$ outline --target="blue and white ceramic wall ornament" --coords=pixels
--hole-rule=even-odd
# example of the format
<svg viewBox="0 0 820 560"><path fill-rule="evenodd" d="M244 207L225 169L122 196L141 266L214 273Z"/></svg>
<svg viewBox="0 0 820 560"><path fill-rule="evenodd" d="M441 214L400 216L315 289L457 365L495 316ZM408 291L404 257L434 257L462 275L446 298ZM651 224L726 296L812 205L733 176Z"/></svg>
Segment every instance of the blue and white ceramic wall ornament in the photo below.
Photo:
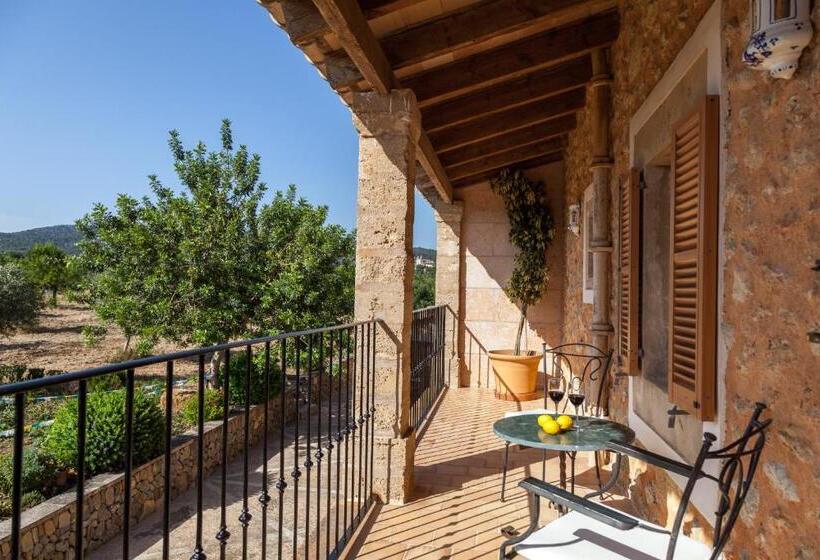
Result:
<svg viewBox="0 0 820 560"><path fill-rule="evenodd" d="M743 54L744 63L754 69L768 71L773 78L791 79L798 66L798 61L804 48L810 43L813 33L810 17L810 0L751 0L750 12L752 19L752 34Z"/></svg>

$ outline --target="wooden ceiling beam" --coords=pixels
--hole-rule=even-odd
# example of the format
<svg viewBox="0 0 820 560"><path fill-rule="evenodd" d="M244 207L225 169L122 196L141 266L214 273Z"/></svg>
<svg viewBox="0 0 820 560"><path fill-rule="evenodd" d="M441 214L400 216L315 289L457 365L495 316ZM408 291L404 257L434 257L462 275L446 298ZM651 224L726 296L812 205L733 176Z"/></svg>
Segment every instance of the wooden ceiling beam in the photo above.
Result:
<svg viewBox="0 0 820 560"><path fill-rule="evenodd" d="M563 160L563 156L562 152L554 152L518 162L510 166L516 169L525 170ZM498 168L486 170L476 174L461 178L453 182L454 189L475 186L495 176L502 169L507 165Z"/></svg>
<svg viewBox="0 0 820 560"><path fill-rule="evenodd" d="M374 90L381 93L387 93L398 86L398 82L378 42L375 38L356 0L313 0L315 5L363 76ZM425 131L422 130L418 144L417 157L442 198L448 203L452 201L452 189L449 180Z"/></svg>
<svg viewBox="0 0 820 560"><path fill-rule="evenodd" d="M564 26L614 8L615 0L553 0L549 2L542 0L492 0L486 2L470 5L432 20L381 38L380 42L394 70L420 63L468 47L472 53L484 43L498 47L502 37L514 34L519 39L522 33L529 35ZM499 39L488 44L488 39Z"/></svg>
<svg viewBox="0 0 820 560"><path fill-rule="evenodd" d="M414 91L421 107L430 105L508 80L585 55L593 49L607 46L614 41L618 33L618 11L611 11L559 29L525 39L402 79L403 85Z"/></svg>
<svg viewBox="0 0 820 560"><path fill-rule="evenodd" d="M448 176L454 181L480 173L485 171L504 167L544 155L562 151L565 146L564 138L552 138L489 155L475 160L447 168Z"/></svg>
<svg viewBox="0 0 820 560"><path fill-rule="evenodd" d="M517 130L500 136L496 136L484 141L471 144L440 154L439 159L446 169L496 153L506 151L518 147L553 138L564 136L575 127L576 119L575 114L562 117Z"/></svg>
<svg viewBox="0 0 820 560"><path fill-rule="evenodd" d="M422 111L422 121L426 130L430 132L516 106L562 93L572 89L585 86L592 74L591 59L586 56L561 65L543 70L512 81L506 82L442 103L425 107Z"/></svg>
<svg viewBox="0 0 820 560"><path fill-rule="evenodd" d="M560 95L519 106L473 120L460 125L448 128L429 134L433 145L439 153L444 152L539 123L550 122L543 125L546 130L550 130L550 134L564 132L574 127L575 122L557 118L574 114L584 106L585 98L585 90L573 90Z"/></svg>
<svg viewBox="0 0 820 560"><path fill-rule="evenodd" d="M422 2L426 0L359 0L358 4L365 15L367 19L374 19Z"/></svg>

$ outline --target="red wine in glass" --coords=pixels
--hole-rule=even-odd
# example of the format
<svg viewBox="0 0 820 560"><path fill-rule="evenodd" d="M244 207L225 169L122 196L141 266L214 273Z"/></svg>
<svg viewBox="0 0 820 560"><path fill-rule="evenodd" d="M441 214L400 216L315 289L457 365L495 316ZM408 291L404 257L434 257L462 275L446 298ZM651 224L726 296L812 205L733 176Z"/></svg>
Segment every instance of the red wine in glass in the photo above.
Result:
<svg viewBox="0 0 820 560"><path fill-rule="evenodd" d="M548 393L549 397L554 403L556 415L558 412L558 405L564 396L564 389L562 385L563 379L560 377L550 377L548 380Z"/></svg>
<svg viewBox="0 0 820 560"><path fill-rule="evenodd" d="M581 424L578 413L578 409L583 403L585 399L583 384L581 380L576 378L570 385L570 390L568 396L569 402L575 407L576 417L576 422L579 433L581 430ZM575 382L575 381L577 381L577 386Z"/></svg>

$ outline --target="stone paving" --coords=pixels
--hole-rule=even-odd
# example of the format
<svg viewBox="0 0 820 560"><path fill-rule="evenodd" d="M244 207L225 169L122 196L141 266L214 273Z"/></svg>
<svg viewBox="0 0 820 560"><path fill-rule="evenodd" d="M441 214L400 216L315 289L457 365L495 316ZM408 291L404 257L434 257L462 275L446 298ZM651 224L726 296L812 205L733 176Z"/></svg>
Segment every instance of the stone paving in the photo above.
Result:
<svg viewBox="0 0 820 560"><path fill-rule="evenodd" d="M541 403L537 401L521 404L496 400L490 390L473 388L449 390L421 438L416 452L415 469L416 487L415 498L406 505L383 506L357 554L360 560L462 559L467 560L498 558L498 548L503 539L499 529L510 525L520 531L528 525L528 517L525 492L516 486L526 475L542 476L542 451L511 447L506 502L500 502L501 477L504 445L492 432L492 424L507 411L538 408ZM577 459L579 494L596 484L592 454L579 453ZM547 481L558 480L558 456L550 453L547 460ZM542 501L541 523L554 519L557 513ZM629 506L621 495L609 496L606 503L623 509ZM605 480L610 473L607 467L601 475Z"/></svg>
<svg viewBox="0 0 820 560"><path fill-rule="evenodd" d="M542 452L511 446L506 503L499 502L504 444L492 433L492 423L507 411L538 408L539 401L521 404L496 400L490 389L449 389L420 437L414 470L416 486L412 501L404 505L378 506L372 524L365 529L348 556L367 560L456 559L472 560L496 557L502 537L499 530L509 525L520 531L527 525L526 496L516 485L525 475L541 476ZM293 479L295 427L286 430L284 470L288 486L282 497L282 558L316 558L317 546L320 558L325 558L328 496L330 500L331 547L335 542L337 501L348 506L348 526L357 508L358 496L355 505L344 497L345 456L342 443L339 494L335 490L337 448L334 452L331 468L332 481L328 489L327 459L322 466L321 490L317 493L316 467L308 478L303 467L307 445L302 418L298 461L300 465L298 524L295 533ZM192 489L172 501L170 558L190 559L195 539L196 492ZM241 456L228 464L226 517L231 534L225 558L242 558L242 528L238 521L243 497L243 460ZM253 517L248 528L247 558L262 558L262 509L257 498L261 490L262 446L257 444L249 454L249 508ZM208 559L219 558L219 542L214 538L220 523L221 472L219 468L204 481L203 541ZM150 560L162 558L162 516L158 512L132 528L131 557ZM279 558L279 516L278 493L273 485L279 473L278 433L269 438L269 469L271 501L267 513L267 558ZM577 465L580 490L596 485L591 455L579 453ZM121 558L121 539L116 538L86 557L95 560ZM558 480L558 455L548 454L546 480ZM305 529L307 478L311 481L309 529ZM542 523L554 518L556 511L542 504ZM611 506L628 507L625 499L616 495L606 500ZM342 513L339 520L340 535L344 533L345 519ZM321 499L321 510L317 518L317 498ZM298 552L293 554L294 536ZM316 444L314 427L313 452Z"/></svg>
<svg viewBox="0 0 820 560"><path fill-rule="evenodd" d="M282 494L281 517L278 492L275 485L280 471L279 434L274 430L269 435L268 475L271 500L268 506L266 524L267 558L316 558L317 546L321 557L325 557L327 528L331 529L330 550L337 541L336 534L344 535L346 527L350 528L359 506L360 489L362 503L366 496L362 466L365 462L364 452L359 454L359 432L348 440L347 452L344 443L334 441L329 472L326 445L327 407L323 406L320 412L314 405L310 419L313 433L310 442L313 465L309 475L305 466L308 442L306 436L306 415L301 416L297 455L295 424L291 424L285 429L283 473L287 486ZM194 550L196 531L196 486L172 500L171 511L170 558L189 560ZM244 459L242 454L228 464L226 480L226 525L230 533L225 552L225 559L245 558L242 553L243 531L239 520L244 492ZM263 447L260 443L249 450L248 507L252 516L247 530L247 558L262 558L262 506L258 499L262 489ZM205 480L203 486L203 547L208 559L220 558L219 542L215 537L220 525L221 469L217 468ZM158 511L131 528L130 557L145 560L162 559L162 512ZM122 557L121 537L116 537L100 548L86 555L91 560L111 560ZM322 419L321 437L324 456L321 466L321 481L316 466L317 424L318 416ZM293 473L297 462L300 470L297 493ZM333 433L337 430L337 411L335 403L332 418ZM345 468L348 454L355 465L350 471ZM346 510L340 506L337 525L337 503L347 506ZM340 418L346 421L343 405Z"/></svg>

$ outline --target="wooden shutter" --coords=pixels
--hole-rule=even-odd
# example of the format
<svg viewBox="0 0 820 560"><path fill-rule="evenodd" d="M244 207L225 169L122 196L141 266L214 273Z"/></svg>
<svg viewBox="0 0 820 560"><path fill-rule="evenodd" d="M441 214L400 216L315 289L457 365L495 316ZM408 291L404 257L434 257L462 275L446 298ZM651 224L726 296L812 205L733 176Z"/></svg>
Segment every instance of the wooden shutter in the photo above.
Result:
<svg viewBox="0 0 820 560"><path fill-rule="evenodd" d="M639 375L638 350L639 334L640 244L640 170L632 168L627 184L621 187L620 200L619 267L620 289L618 306L619 338L618 346L624 373L631 375Z"/></svg>
<svg viewBox="0 0 820 560"><path fill-rule="evenodd" d="M718 96L707 96L697 110L674 129L670 234L670 330L668 386L670 401L703 420L714 419L716 400L717 249L719 127Z"/></svg>

